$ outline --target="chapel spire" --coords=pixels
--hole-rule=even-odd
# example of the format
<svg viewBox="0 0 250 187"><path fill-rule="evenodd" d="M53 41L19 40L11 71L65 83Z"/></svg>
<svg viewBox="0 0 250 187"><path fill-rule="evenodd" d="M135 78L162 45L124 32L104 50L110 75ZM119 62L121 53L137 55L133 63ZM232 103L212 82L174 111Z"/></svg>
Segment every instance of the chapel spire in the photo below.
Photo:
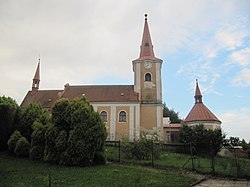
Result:
<svg viewBox="0 0 250 187"><path fill-rule="evenodd" d="M39 60L37 68L33 79L32 88L32 94L34 94L39 90L40 76L40 57Z"/></svg>
<svg viewBox="0 0 250 187"><path fill-rule="evenodd" d="M198 80L196 78L196 87L195 94L194 99L195 97L195 103L202 103L202 97L200 89L198 84Z"/></svg>
<svg viewBox="0 0 250 187"><path fill-rule="evenodd" d="M147 14L145 14L145 21L143 34L142 41L140 48L140 58L145 57L151 57L155 58L154 51L153 52L153 47L150 34L149 28L147 20Z"/></svg>

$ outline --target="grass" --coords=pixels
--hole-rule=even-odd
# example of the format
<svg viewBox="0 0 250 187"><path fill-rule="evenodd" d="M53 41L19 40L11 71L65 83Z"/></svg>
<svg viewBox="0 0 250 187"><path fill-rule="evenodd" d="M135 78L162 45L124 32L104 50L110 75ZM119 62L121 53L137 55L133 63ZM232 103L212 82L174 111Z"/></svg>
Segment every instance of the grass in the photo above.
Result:
<svg viewBox="0 0 250 187"><path fill-rule="evenodd" d="M143 168L141 167L138 168L126 166L111 164L103 166L87 167L67 167L55 165L37 161L31 161L27 159L17 158L8 154L7 152L0 152L0 186L26 186L24 187L33 186L48 186L49 182L49 174L51 177L51 186L187 186L194 182L194 178L190 176L177 173L172 173Z"/></svg>
<svg viewBox="0 0 250 187"><path fill-rule="evenodd" d="M215 167L215 174L221 176L229 177L233 177L250 178L250 159L239 158L237 163L238 167L238 174L237 171L236 163L234 158L216 157L214 161ZM190 155L186 154L174 153L162 151L159 159L154 160L154 165L167 168L188 169L192 169L192 163ZM194 162L194 167L196 171L203 173L210 174L212 173L211 160L210 158L200 157L195 157ZM117 147L106 147L106 154L108 159L110 160L119 161L119 152ZM145 164L150 165L152 160L136 160L126 159L125 155L121 152L121 161L126 162L141 164Z"/></svg>

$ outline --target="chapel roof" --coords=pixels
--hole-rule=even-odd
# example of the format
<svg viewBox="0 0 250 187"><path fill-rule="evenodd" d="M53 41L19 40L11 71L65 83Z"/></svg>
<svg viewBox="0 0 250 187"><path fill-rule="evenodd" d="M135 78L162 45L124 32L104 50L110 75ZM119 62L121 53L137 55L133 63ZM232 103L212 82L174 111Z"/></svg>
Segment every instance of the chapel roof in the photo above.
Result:
<svg viewBox="0 0 250 187"><path fill-rule="evenodd" d="M195 100L195 104L187 116L184 121L184 123L188 122L203 121L208 121L221 122L207 107L203 104L202 99L202 95L198 84L198 80L196 80L196 84L195 97L194 95Z"/></svg>

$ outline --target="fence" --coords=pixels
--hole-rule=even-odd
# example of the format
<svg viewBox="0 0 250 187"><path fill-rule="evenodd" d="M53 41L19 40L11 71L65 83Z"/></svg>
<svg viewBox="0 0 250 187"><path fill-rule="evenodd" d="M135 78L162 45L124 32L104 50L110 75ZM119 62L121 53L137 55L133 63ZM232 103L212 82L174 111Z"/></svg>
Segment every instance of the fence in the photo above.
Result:
<svg viewBox="0 0 250 187"><path fill-rule="evenodd" d="M166 144L154 143L151 141L143 146L134 145L134 143L130 142L110 141L106 141L106 154L109 161L121 162L146 165L154 167L167 168L171 168L186 169L195 171L206 174L210 174L222 176L226 176L240 178L250 178L250 159L242 158L239 155L239 149L230 149L231 156L225 157L215 155L216 150L215 150L213 145L208 142L204 142L193 144ZM133 154L141 154L138 156L133 156ZM148 154L145 155L144 151Z"/></svg>

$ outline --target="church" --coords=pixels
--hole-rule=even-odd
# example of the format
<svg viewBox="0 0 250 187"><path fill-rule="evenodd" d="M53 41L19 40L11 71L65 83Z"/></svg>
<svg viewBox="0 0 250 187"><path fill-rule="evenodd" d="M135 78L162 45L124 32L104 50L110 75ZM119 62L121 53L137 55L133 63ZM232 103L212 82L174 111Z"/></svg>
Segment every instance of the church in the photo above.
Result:
<svg viewBox="0 0 250 187"><path fill-rule="evenodd" d="M106 126L108 136L107 140L118 140L125 136L131 141L139 139L141 133L145 132L150 135L157 134L160 140L163 140L163 126L162 91L161 70L163 61L155 56L147 19L147 15L145 16L144 26L139 57L132 61L134 76L134 84L130 85L72 85L66 84L63 90L39 90L40 76L40 59L33 80L32 89L26 95L21 104L22 108L26 106L31 102L38 103L43 107L50 110L56 101L62 98L67 98L71 100L82 95L92 104L94 109L100 114Z"/></svg>

